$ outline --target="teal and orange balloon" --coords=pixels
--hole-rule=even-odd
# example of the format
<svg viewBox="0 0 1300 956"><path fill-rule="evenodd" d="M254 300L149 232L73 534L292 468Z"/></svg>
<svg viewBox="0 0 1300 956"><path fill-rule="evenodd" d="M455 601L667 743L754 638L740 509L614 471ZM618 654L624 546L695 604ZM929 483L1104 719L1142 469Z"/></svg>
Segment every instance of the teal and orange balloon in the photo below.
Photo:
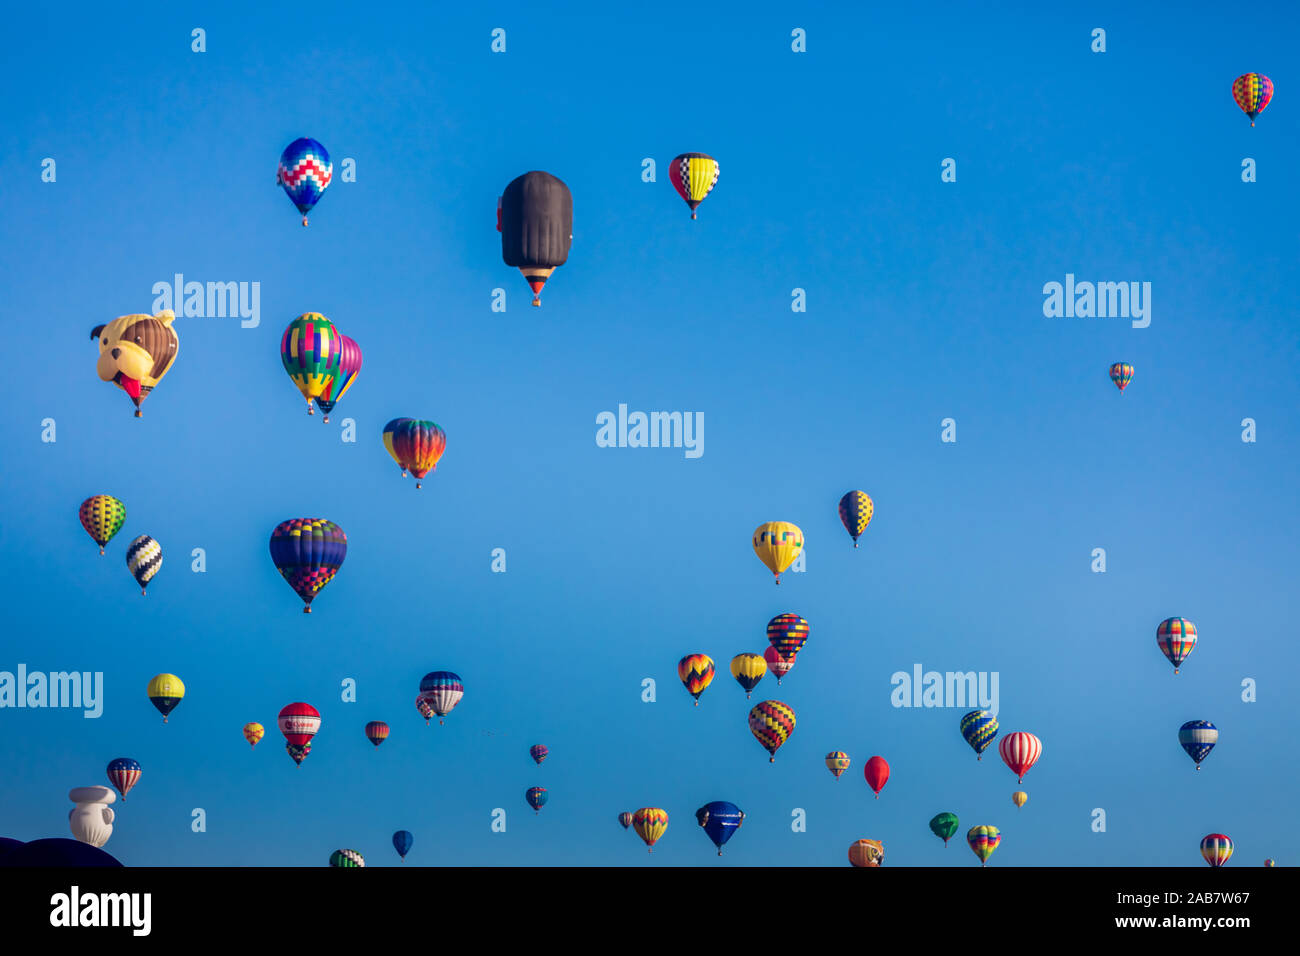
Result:
<svg viewBox="0 0 1300 956"><path fill-rule="evenodd" d="M1112 381L1120 391L1122 393L1134 376L1134 368L1131 364L1120 362L1113 364L1110 368L1109 374Z"/></svg>
<svg viewBox="0 0 1300 956"><path fill-rule="evenodd" d="M338 373L342 348L340 335L332 322L321 313L305 313L289 324L283 334L280 348L283 367L306 400L309 415L314 414L313 401L318 400L330 390Z"/></svg>
<svg viewBox="0 0 1300 956"><path fill-rule="evenodd" d="M1256 116L1265 109L1271 100L1274 90L1273 82L1266 76L1254 72L1241 75L1234 81L1232 89L1234 99L1238 106L1250 119L1253 128Z"/></svg>
<svg viewBox="0 0 1300 956"><path fill-rule="evenodd" d="M422 488L421 481L430 471L434 471L446 448L446 433L433 421L399 418L386 423L383 433L383 442L389 454L401 466L403 477L409 472L417 479L416 488Z"/></svg>

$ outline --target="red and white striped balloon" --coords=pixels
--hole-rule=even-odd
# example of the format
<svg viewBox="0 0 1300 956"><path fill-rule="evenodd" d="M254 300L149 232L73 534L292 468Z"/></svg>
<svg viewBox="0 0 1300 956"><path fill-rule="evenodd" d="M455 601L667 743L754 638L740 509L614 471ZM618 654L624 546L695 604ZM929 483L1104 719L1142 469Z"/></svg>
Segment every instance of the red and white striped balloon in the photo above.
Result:
<svg viewBox="0 0 1300 956"><path fill-rule="evenodd" d="M1042 752L1042 743L1034 734L1025 732L1015 732L1003 736L999 743L999 753L1008 767L1018 775L1018 781L1023 781L1024 776L1040 757Z"/></svg>

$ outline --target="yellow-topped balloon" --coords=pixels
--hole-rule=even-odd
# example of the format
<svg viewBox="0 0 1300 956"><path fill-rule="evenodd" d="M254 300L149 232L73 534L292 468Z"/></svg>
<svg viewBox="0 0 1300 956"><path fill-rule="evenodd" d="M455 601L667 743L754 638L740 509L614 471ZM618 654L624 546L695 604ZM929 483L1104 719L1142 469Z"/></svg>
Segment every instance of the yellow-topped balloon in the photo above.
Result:
<svg viewBox="0 0 1300 956"><path fill-rule="evenodd" d="M1017 808L1022 807L1028 800L1028 794L1023 791L1015 791L1012 798Z"/></svg>
<svg viewBox="0 0 1300 956"><path fill-rule="evenodd" d="M788 569L803 549L804 540L802 531L793 523L782 521L762 523L754 532L752 544L754 551L761 561L773 572L778 585L780 581L780 574Z"/></svg>

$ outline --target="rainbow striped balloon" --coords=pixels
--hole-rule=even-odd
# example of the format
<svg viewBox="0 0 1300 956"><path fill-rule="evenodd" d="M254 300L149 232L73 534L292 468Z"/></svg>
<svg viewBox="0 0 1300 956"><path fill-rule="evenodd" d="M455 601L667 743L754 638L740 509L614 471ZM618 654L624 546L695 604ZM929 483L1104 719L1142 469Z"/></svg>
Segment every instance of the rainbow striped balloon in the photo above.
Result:
<svg viewBox="0 0 1300 956"><path fill-rule="evenodd" d="M1202 839L1200 846L1202 856L1211 867L1216 868L1224 866L1230 858L1234 849L1233 842L1226 834L1212 833Z"/></svg>
<svg viewBox="0 0 1300 956"><path fill-rule="evenodd" d="M1180 665L1190 654L1197 644L1197 629L1193 623L1183 618L1168 618L1159 624L1157 630L1157 642L1161 651L1174 666L1177 675Z"/></svg>

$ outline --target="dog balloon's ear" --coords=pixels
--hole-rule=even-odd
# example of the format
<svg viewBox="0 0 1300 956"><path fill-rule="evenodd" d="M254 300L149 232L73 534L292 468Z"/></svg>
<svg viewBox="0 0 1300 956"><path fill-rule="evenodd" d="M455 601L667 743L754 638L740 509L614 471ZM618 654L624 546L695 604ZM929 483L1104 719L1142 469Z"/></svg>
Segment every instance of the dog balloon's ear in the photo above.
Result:
<svg viewBox="0 0 1300 956"><path fill-rule="evenodd" d="M170 326L176 317L173 310L168 309L160 312L155 315L154 318L159 320L166 326Z"/></svg>
<svg viewBox="0 0 1300 956"><path fill-rule="evenodd" d="M91 330L90 337L91 339L95 339L99 338L103 331L106 325L98 325Z"/></svg>

